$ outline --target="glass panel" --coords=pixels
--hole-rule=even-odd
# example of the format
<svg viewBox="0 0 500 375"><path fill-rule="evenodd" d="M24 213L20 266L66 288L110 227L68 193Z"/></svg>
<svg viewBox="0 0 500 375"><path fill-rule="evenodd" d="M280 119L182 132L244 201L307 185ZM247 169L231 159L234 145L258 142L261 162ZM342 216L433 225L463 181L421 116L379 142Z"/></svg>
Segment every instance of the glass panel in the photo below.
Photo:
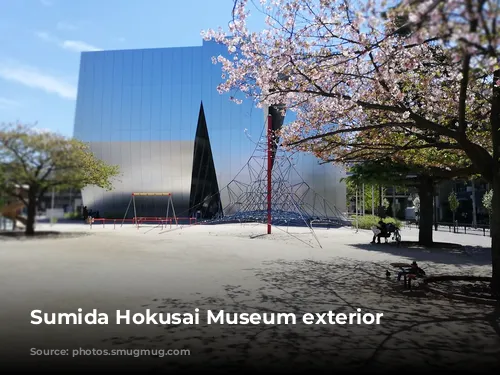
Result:
<svg viewBox="0 0 500 375"><path fill-rule="evenodd" d="M111 122L110 126L112 133L111 135L112 139L116 139L120 137L116 134L122 129L122 120L123 110L122 106L123 88L123 73L124 75L123 66L124 54L119 51L117 52L113 52L113 72L112 70L113 78L112 84L113 86L113 92L111 100Z"/></svg>

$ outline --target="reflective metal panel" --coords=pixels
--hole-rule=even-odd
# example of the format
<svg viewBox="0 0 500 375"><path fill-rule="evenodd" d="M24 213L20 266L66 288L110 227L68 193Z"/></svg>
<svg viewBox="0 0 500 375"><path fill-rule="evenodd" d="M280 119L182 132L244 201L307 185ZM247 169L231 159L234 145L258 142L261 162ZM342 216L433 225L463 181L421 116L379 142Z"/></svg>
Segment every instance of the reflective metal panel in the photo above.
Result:
<svg viewBox="0 0 500 375"><path fill-rule="evenodd" d="M192 215L193 198L206 194L195 185L212 179L208 176L193 178L195 140L203 139L198 145L210 144L212 155L199 145L196 163L209 163L205 158L212 157L222 207L231 200L226 186L236 179L249 183L252 178L245 168L264 132L267 112L257 108L249 99L238 105L229 100L230 94L221 95L217 91L217 85L222 82L220 66L212 64L212 57L225 53L224 46L211 42L204 42L202 46L195 47L93 52L82 52L74 132L75 137L89 143L96 156L121 168L121 175L114 184L114 190L109 192L93 187L86 187L83 192L83 203L91 209L100 211L101 216L122 218L132 192L171 192L178 217ZM345 185L339 181L343 174L331 165L320 165L317 159L309 155L296 155L294 158L298 172L310 188L340 210L345 210ZM166 199L142 197L137 200L138 216L159 216L165 214ZM208 140L196 136L202 104ZM290 120L288 114L285 122Z"/></svg>

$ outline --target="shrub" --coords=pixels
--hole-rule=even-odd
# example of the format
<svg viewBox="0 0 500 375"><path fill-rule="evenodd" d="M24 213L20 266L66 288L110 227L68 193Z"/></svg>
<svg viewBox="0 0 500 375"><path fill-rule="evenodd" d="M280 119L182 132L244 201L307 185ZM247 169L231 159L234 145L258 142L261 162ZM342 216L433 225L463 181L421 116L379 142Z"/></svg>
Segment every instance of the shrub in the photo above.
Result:
<svg viewBox="0 0 500 375"><path fill-rule="evenodd" d="M380 219L378 216L372 215L367 215L363 216L359 216L357 217L358 223L358 228L361 229L370 229L374 226L377 226ZM398 227L400 228L401 226L401 221L397 219L390 217L386 217L386 218L382 220L387 224L392 223ZM356 227L356 217L352 217L352 223L353 227Z"/></svg>
<svg viewBox="0 0 500 375"><path fill-rule="evenodd" d="M484 195L482 199L482 202L484 207L488 212L491 216L492 210L492 206L493 190L488 190Z"/></svg>
<svg viewBox="0 0 500 375"><path fill-rule="evenodd" d="M82 218L81 214L78 212L68 212L70 213L65 213L64 216L65 219L78 220Z"/></svg>
<svg viewBox="0 0 500 375"><path fill-rule="evenodd" d="M458 200L456 193L452 191L449 195L448 198L449 207L453 214L455 214L458 209L460 205L460 203Z"/></svg>

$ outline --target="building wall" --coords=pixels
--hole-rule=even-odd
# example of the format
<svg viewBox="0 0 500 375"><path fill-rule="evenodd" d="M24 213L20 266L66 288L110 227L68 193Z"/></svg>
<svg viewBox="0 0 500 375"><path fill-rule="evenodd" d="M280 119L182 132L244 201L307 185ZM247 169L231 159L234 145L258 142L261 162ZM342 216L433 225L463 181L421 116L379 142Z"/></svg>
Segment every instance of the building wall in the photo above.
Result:
<svg viewBox="0 0 500 375"><path fill-rule="evenodd" d="M438 218L440 222L449 223L453 221L453 214L450 209L449 201L449 194L453 191L455 191L459 202L459 206L455 215L455 220L461 223L468 224L472 224L473 222L472 184L470 180L458 180L443 181L437 188L439 214ZM489 190L488 185L483 179L476 179L474 185L476 216L477 224L484 225L489 223L489 217L488 212L484 207L482 201L483 195Z"/></svg>
<svg viewBox="0 0 500 375"><path fill-rule="evenodd" d="M266 125L266 112L247 100L240 104L231 103L228 94L220 95L215 88L222 81L220 66L212 64L212 57L224 53L224 47L213 42L204 42L202 46L193 47L91 52L82 52L74 130L74 136L89 143L96 156L121 168L121 176L114 181L114 189L110 193L96 187L88 187L82 191L83 202L89 209L100 210L101 215L120 217L124 214L132 192L172 192L177 216L187 216L192 203L190 199L193 180L193 156L195 152L195 141L202 105L211 149L218 187L221 191L222 207L232 200L226 187L235 178L249 184L251 178L248 173L240 173L253 153ZM316 158L304 154L295 157L297 167L310 187L341 211L345 211L345 186L340 181L343 172L330 165L320 166ZM142 198L137 198L138 216L165 215L166 198Z"/></svg>

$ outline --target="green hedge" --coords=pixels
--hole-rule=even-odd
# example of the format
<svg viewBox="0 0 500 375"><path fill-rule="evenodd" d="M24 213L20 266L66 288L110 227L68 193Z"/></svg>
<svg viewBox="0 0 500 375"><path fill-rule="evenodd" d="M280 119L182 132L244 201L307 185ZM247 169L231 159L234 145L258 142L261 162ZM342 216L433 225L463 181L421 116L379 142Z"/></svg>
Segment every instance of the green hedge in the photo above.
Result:
<svg viewBox="0 0 500 375"><path fill-rule="evenodd" d="M65 213L64 216L65 219L77 220L81 220L82 219L82 215L78 212L71 212L69 213Z"/></svg>
<svg viewBox="0 0 500 375"><path fill-rule="evenodd" d="M371 229L371 227L376 226L377 226L380 219L378 216L370 215L366 215L364 216L359 216L357 217L358 223L358 228L361 229ZM392 223L396 225L397 227L401 228L401 224L402 224L400 220L392 218L393 217L386 217L383 221L388 224L388 223ZM353 227L356 227L356 217L354 216L355 217L351 217Z"/></svg>

